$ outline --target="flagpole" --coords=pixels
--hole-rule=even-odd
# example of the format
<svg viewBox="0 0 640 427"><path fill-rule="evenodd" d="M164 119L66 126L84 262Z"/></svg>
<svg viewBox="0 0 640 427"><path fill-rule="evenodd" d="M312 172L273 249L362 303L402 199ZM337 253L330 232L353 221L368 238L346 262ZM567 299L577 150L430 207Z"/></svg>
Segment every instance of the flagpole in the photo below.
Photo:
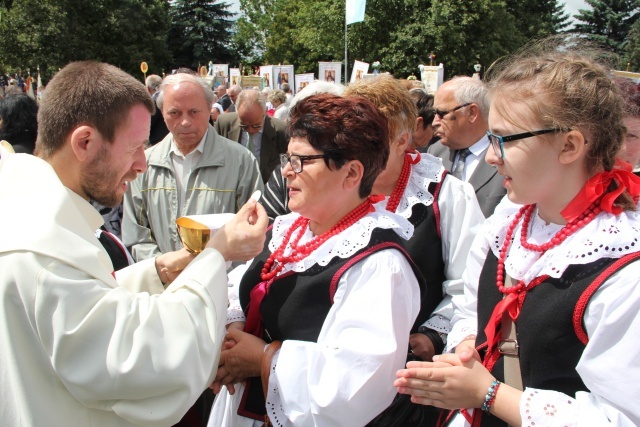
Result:
<svg viewBox="0 0 640 427"><path fill-rule="evenodd" d="M346 16L345 14L345 68L344 66L345 72L345 81L345 86L347 86L348 72L348 61L347 57L348 53L347 38L347 28L348 26Z"/></svg>

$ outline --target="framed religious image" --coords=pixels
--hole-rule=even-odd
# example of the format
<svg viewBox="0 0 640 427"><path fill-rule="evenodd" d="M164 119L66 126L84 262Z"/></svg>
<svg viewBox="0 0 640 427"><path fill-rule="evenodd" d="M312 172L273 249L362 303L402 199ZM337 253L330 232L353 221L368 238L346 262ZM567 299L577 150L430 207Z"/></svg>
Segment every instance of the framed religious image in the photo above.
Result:
<svg viewBox="0 0 640 427"><path fill-rule="evenodd" d="M305 74L299 74L295 75L295 85L296 93L298 92L309 84L314 81L314 77L315 77L313 73L307 73Z"/></svg>
<svg viewBox="0 0 640 427"><path fill-rule="evenodd" d="M350 82L353 83L362 79L365 74L367 74L369 68L369 64L364 62L358 61L354 61L354 65L352 70Z"/></svg>
<svg viewBox="0 0 640 427"><path fill-rule="evenodd" d="M208 75L210 75L216 77L228 77L229 75L229 64L214 64L210 62L209 64L208 71Z"/></svg>
<svg viewBox="0 0 640 427"><path fill-rule="evenodd" d="M256 87L260 90L261 90L265 87L263 78L259 76L243 76L241 82L241 86L243 90L246 89L252 89Z"/></svg>
<svg viewBox="0 0 640 427"><path fill-rule="evenodd" d="M438 88L443 82L444 72L444 67L442 63L438 66L429 66L421 65L418 67L421 73L421 79L426 91L430 94L434 94Z"/></svg>
<svg viewBox="0 0 640 427"><path fill-rule="evenodd" d="M240 85L240 69L238 68L232 68L229 70L230 74L230 82L231 86L236 85Z"/></svg>
<svg viewBox="0 0 640 427"><path fill-rule="evenodd" d="M223 84L225 84L225 77L223 76L214 76L214 83L213 85L214 89L217 89L217 87Z"/></svg>
<svg viewBox="0 0 640 427"><path fill-rule="evenodd" d="M293 79L294 79L294 65L279 65L277 66L273 66L272 79L273 84L272 88L277 89L281 89L281 85L284 83L288 83L291 87L292 91L295 90Z"/></svg>
<svg viewBox="0 0 640 427"><path fill-rule="evenodd" d="M341 76L342 66L342 62L319 62L319 70L318 79L324 81L336 83L341 83L342 75Z"/></svg>
<svg viewBox="0 0 640 427"><path fill-rule="evenodd" d="M264 77L264 86L267 87L273 88L273 66L267 65L269 66L260 66L259 74L263 79Z"/></svg>

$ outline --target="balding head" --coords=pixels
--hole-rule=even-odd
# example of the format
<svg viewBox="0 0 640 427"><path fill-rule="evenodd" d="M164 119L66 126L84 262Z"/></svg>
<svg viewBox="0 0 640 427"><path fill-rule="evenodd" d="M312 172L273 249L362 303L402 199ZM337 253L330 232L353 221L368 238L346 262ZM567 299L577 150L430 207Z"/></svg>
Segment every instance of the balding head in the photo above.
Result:
<svg viewBox="0 0 640 427"><path fill-rule="evenodd" d="M232 85L228 92L228 95L231 100L234 104L236 104L238 97L242 91L242 88L238 85Z"/></svg>
<svg viewBox="0 0 640 427"><path fill-rule="evenodd" d="M147 89L150 95L153 95L158 89L162 82L162 77L158 76L160 75L151 74L146 78L145 83Z"/></svg>

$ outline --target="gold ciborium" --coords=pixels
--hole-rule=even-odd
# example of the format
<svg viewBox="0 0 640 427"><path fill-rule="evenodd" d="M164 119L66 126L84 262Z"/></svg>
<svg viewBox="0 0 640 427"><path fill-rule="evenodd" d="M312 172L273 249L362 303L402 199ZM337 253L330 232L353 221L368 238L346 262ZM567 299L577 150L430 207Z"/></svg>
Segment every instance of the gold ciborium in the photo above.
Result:
<svg viewBox="0 0 640 427"><path fill-rule="evenodd" d="M233 214L212 214L210 215L196 215L181 217L176 220L178 233L185 248L191 253L197 254L203 251L212 234L213 234L235 215Z"/></svg>

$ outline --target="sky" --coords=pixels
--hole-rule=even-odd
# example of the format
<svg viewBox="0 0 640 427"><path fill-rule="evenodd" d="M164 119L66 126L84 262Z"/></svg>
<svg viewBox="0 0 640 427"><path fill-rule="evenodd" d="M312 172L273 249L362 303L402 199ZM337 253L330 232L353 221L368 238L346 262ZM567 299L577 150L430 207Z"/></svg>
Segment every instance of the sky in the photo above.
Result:
<svg viewBox="0 0 640 427"><path fill-rule="evenodd" d="M566 0L564 1L565 5L565 9L568 14L572 17L577 14L579 9L591 9L591 7L582 0Z"/></svg>

